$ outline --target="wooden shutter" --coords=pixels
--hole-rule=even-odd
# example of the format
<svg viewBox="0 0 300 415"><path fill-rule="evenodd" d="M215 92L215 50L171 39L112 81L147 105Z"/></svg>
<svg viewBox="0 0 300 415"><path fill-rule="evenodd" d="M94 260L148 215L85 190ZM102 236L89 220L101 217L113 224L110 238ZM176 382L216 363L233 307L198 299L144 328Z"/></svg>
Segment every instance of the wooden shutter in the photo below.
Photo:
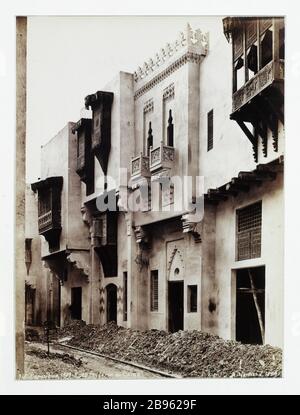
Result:
<svg viewBox="0 0 300 415"><path fill-rule="evenodd" d="M158 311L158 272L156 269L155 271L151 271L151 311Z"/></svg>
<svg viewBox="0 0 300 415"><path fill-rule="evenodd" d="M212 110L208 112L207 117L207 151L211 150L213 147L213 110Z"/></svg>
<svg viewBox="0 0 300 415"><path fill-rule="evenodd" d="M237 211L237 260L242 260L260 257L261 255L261 237L262 215L262 205L260 201Z"/></svg>

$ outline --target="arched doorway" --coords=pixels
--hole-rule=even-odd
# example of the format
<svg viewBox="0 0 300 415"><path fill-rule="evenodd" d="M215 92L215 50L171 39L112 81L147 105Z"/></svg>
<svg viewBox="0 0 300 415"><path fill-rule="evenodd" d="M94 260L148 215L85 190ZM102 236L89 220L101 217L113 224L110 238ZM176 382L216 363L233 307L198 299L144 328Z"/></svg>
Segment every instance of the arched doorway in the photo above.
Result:
<svg viewBox="0 0 300 415"><path fill-rule="evenodd" d="M182 253L175 244L173 251L172 251L170 256L168 274L168 330L171 332L176 332L184 329L184 263Z"/></svg>
<svg viewBox="0 0 300 415"><path fill-rule="evenodd" d="M117 286L114 284L108 284L106 288L107 308L107 323L112 321L117 322Z"/></svg>

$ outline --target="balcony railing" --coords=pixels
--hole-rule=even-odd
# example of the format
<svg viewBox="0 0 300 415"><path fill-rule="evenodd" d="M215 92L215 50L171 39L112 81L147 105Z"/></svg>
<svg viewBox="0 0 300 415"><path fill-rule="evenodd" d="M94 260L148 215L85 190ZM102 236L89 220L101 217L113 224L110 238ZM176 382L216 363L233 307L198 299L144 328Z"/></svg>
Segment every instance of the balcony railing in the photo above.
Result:
<svg viewBox="0 0 300 415"><path fill-rule="evenodd" d="M51 210L39 216L38 221L39 233L42 233L52 228L52 210Z"/></svg>
<svg viewBox="0 0 300 415"><path fill-rule="evenodd" d="M153 148L151 148L150 153L150 171L152 172L161 169L171 169L174 163L175 159L175 148L170 146L165 145L161 142L160 146Z"/></svg>
<svg viewBox="0 0 300 415"><path fill-rule="evenodd" d="M132 178L141 177L150 177L149 162L149 156L144 156L141 152L140 155L132 158L131 163L131 176Z"/></svg>
<svg viewBox="0 0 300 415"><path fill-rule="evenodd" d="M271 61L264 67L252 78L243 86L233 94L233 107L232 109L233 113L238 110L246 104L257 95L265 89L276 81L282 81L284 78L284 60L281 60L278 62Z"/></svg>
<svg viewBox="0 0 300 415"><path fill-rule="evenodd" d="M44 234L48 232L49 231L56 229L60 229L61 228L60 209L55 212L52 210L49 211L43 214L38 217L38 222L39 234Z"/></svg>

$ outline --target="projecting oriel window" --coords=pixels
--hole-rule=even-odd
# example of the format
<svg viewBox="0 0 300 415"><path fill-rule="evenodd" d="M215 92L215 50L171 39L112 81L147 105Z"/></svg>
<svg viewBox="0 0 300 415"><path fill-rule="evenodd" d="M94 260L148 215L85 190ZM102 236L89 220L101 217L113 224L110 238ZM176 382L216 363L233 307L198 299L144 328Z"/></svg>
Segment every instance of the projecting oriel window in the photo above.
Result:
<svg viewBox="0 0 300 415"><path fill-rule="evenodd" d="M151 283L150 292L151 296L150 301L150 307L151 311L158 311L158 272L157 270L153 270L152 272L151 270Z"/></svg>
<svg viewBox="0 0 300 415"><path fill-rule="evenodd" d="M261 255L261 239L262 217L262 203L261 201L250 205L244 208L237 210L237 261L260 257Z"/></svg>
<svg viewBox="0 0 300 415"><path fill-rule="evenodd" d="M213 147L213 110L212 110L208 112L207 117L207 151L210 151Z"/></svg>

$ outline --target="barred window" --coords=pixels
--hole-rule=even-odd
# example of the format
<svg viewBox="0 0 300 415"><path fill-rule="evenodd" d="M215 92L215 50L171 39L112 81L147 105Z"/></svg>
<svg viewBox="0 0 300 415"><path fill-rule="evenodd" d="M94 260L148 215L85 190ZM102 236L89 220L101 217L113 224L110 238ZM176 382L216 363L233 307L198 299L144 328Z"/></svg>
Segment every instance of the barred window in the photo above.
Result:
<svg viewBox="0 0 300 415"><path fill-rule="evenodd" d="M156 270L152 271L151 272L151 291L150 289L151 294L150 305L151 311L158 311L158 271Z"/></svg>
<svg viewBox="0 0 300 415"><path fill-rule="evenodd" d="M213 110L212 110L208 112L207 117L207 151L210 151L213 147Z"/></svg>
<svg viewBox="0 0 300 415"><path fill-rule="evenodd" d="M256 258L261 256L261 237L262 215L262 205L261 201L254 204L252 204L244 208L237 210L237 259L238 261L247 259Z"/></svg>

